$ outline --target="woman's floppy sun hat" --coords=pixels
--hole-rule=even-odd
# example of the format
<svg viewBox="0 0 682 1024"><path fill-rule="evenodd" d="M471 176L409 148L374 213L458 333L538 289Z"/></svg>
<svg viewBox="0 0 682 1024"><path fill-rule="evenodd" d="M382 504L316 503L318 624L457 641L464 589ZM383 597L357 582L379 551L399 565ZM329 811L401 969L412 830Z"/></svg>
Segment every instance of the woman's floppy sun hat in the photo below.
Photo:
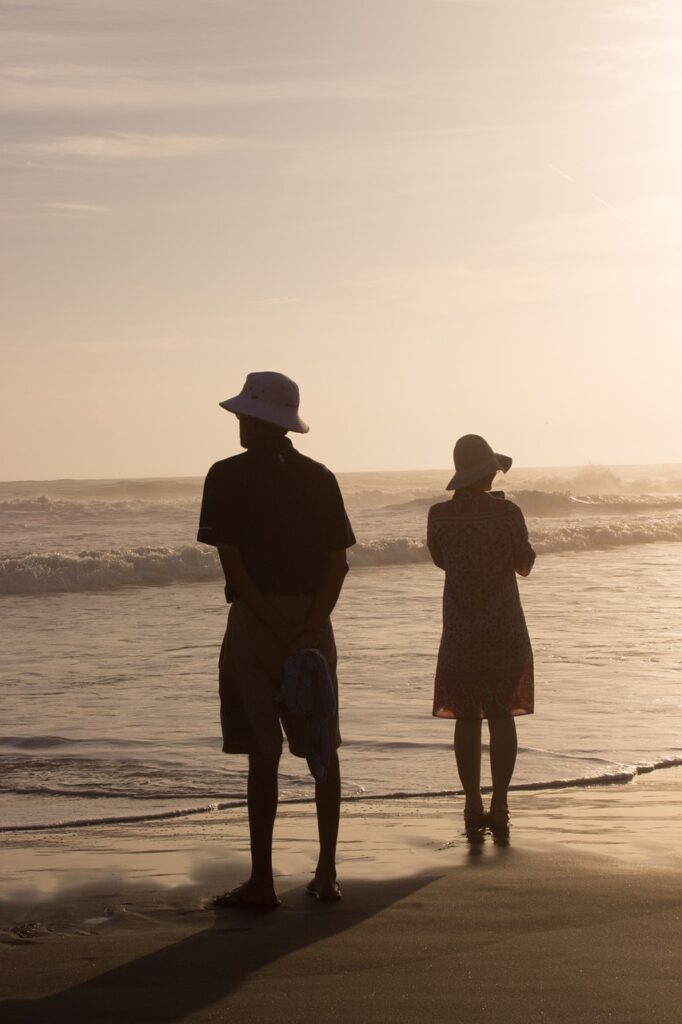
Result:
<svg viewBox="0 0 682 1024"><path fill-rule="evenodd" d="M241 392L237 395L219 403L221 407L235 414L246 416L273 424L292 432L305 433L309 431L309 427L298 415L300 397L298 387L295 382L283 374L273 371L249 372Z"/></svg>
<svg viewBox="0 0 682 1024"><path fill-rule="evenodd" d="M453 490L471 485L493 473L500 471L506 473L512 465L512 458L495 452L483 437L473 434L468 434L459 438L455 445L453 455L456 472L445 489Z"/></svg>

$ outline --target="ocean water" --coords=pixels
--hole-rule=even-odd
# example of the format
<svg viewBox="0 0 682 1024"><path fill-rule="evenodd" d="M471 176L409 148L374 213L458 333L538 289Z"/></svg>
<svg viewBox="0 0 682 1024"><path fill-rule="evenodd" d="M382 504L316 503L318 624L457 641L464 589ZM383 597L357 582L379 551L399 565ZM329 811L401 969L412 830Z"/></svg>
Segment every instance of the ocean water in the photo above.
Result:
<svg viewBox="0 0 682 1024"><path fill-rule="evenodd" d="M4 638L0 654L0 829L41 830L75 822L148 819L244 800L246 759L220 753L216 665L226 614L216 553L194 542L201 489L200 479L0 482L0 596ZM526 788L625 782L639 773L682 763L682 466L573 470L512 470L503 485L525 512L538 559L533 575L519 582L536 658L536 714L519 720L520 753L514 784ZM346 798L368 798L459 790L452 751L452 723L431 718L432 682L440 630L441 572L430 564L424 543L427 506L444 497L444 472L339 474L339 479L359 542L350 554L351 570L334 618L340 661L343 787ZM286 754L281 764L281 799L310 800L313 789L305 764Z"/></svg>

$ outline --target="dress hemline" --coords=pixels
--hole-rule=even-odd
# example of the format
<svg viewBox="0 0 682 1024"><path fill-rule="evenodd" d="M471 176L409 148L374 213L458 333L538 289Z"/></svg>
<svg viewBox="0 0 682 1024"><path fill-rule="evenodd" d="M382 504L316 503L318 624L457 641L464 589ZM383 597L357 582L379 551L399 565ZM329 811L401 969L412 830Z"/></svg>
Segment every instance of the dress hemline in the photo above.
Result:
<svg viewBox="0 0 682 1024"><path fill-rule="evenodd" d="M469 713L464 713L458 714L453 709L445 708L441 708L432 712L432 717L447 721L458 720L468 720L472 721L521 717L534 714L534 708L516 708L512 709L507 713L489 715L485 714L476 715Z"/></svg>

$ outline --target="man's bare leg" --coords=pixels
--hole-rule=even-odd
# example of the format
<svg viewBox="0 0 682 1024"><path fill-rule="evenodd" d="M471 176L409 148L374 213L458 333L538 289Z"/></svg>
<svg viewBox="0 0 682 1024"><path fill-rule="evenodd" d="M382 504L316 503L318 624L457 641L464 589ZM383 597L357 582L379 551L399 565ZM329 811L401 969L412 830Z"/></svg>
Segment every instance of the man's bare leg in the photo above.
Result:
<svg viewBox="0 0 682 1024"><path fill-rule="evenodd" d="M308 887L308 891L322 900L334 900L340 898L340 891L336 879L336 849L339 825L341 788L338 751L332 750L328 771L324 781L316 783L315 791L319 841L320 848L318 862L313 880Z"/></svg>
<svg viewBox="0 0 682 1024"><path fill-rule="evenodd" d="M261 754L251 754L249 760L247 795L252 869L250 878L235 891L245 903L272 905L277 899L274 887L272 864L272 839L278 801L278 774L279 755Z"/></svg>

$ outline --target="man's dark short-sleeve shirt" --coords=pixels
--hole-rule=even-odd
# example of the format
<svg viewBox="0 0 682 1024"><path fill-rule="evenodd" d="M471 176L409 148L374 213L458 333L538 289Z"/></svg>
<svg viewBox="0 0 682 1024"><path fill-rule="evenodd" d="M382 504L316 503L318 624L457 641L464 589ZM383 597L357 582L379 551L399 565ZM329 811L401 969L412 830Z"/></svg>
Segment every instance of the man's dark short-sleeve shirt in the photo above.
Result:
<svg viewBox="0 0 682 1024"><path fill-rule="evenodd" d="M254 583L263 594L316 594L326 567L329 552L351 547L355 540L335 477L327 468L296 451L287 437L274 439L261 439L242 454L215 463L208 472L204 486L198 541L212 545L226 544L238 546L246 568ZM229 602L235 595L227 583L226 596Z"/></svg>

